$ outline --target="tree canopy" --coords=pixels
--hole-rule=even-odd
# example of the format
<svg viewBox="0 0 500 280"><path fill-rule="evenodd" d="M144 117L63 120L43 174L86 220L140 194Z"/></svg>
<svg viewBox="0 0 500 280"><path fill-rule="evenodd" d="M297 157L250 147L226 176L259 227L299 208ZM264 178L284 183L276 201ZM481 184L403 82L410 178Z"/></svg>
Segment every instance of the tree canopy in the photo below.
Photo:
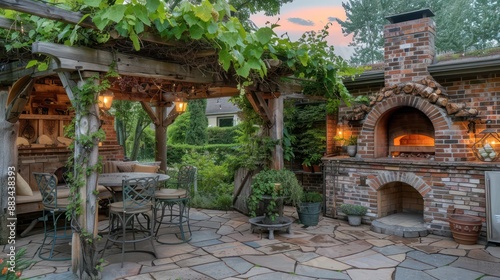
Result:
<svg viewBox="0 0 500 280"><path fill-rule="evenodd" d="M355 52L351 59L354 64L369 64L383 60L383 26L387 24L386 16L402 13L425 8L430 8L435 15L437 32L436 41L437 52L462 52L493 47L498 45L500 41L500 34L497 29L500 24L500 2L493 0L480 0L476 1L462 0L453 1L443 0L424 0L408 1L398 0L394 1L380 0L350 0L342 4L346 12L347 17L346 21L336 20L341 24L343 33L353 35L353 41L350 45L354 47Z"/></svg>

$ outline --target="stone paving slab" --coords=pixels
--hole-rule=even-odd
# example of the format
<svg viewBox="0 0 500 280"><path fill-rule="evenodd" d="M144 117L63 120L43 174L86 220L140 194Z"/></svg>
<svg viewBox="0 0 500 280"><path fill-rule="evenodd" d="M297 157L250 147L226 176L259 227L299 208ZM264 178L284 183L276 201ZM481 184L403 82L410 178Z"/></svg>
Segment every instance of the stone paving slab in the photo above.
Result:
<svg viewBox="0 0 500 280"><path fill-rule="evenodd" d="M242 256L242 258L251 263L277 271L285 272L289 273L294 271L295 267L295 260L288 257L283 254L275 254L273 255L266 255L260 256L250 255Z"/></svg>
<svg viewBox="0 0 500 280"><path fill-rule="evenodd" d="M477 279L484 275L483 273L480 273L473 271L460 268L448 266L443 266L445 267L441 267L434 269L425 271L428 273L428 274L438 279L442 280L471 279Z"/></svg>
<svg viewBox="0 0 500 280"><path fill-rule="evenodd" d="M398 267L410 268L408 269L419 270L423 270L434 269L435 267L428 264L423 263L412 259L407 259L398 265L400 266Z"/></svg>
<svg viewBox="0 0 500 280"><path fill-rule="evenodd" d="M484 261L495 262L500 262L500 259L496 258L491 255L486 251L483 249L473 249L472 251L471 249L467 255L467 257Z"/></svg>
<svg viewBox="0 0 500 280"><path fill-rule="evenodd" d="M352 267L351 266L335 260L322 256L316 258L302 263L304 265L319 268L337 271L343 271L348 269Z"/></svg>
<svg viewBox="0 0 500 280"><path fill-rule="evenodd" d="M236 271L227 266L224 262L220 261L218 262L209 263L205 264L191 267L191 269L192 269L210 277L216 279L222 279L233 276L238 275L240 274Z"/></svg>
<svg viewBox="0 0 500 280"><path fill-rule="evenodd" d="M324 269L312 267L304 265L298 265L295 271L295 274L308 277L328 279L352 279L347 274L340 272ZM267 278L270 279L272 278Z"/></svg>
<svg viewBox="0 0 500 280"><path fill-rule="evenodd" d="M324 255L331 258L337 258L346 256L361 252L369 249L373 246L371 244L363 240L359 240L341 245L335 246L335 247L332 251L332 248L319 248L317 251L318 254Z"/></svg>
<svg viewBox="0 0 500 280"><path fill-rule="evenodd" d="M396 270L394 280L435 280L437 279L421 271L398 267Z"/></svg>
<svg viewBox="0 0 500 280"><path fill-rule="evenodd" d="M240 274L243 274L248 272L254 265L243 259L239 257L232 257L228 258L223 258L222 261L227 265Z"/></svg>
<svg viewBox="0 0 500 280"><path fill-rule="evenodd" d="M155 279L180 279L201 280L205 280L212 279L210 277L193 270L189 268L180 268L178 269L155 272L156 273L151 273L151 276Z"/></svg>
<svg viewBox="0 0 500 280"><path fill-rule="evenodd" d="M352 255L336 259L341 262L345 263L357 268L374 269L394 267L398 265L399 263L389 258L388 258L381 254L371 250L368 250Z"/></svg>
<svg viewBox="0 0 500 280"><path fill-rule="evenodd" d="M500 266L498 263L494 263L485 261L478 260L465 257L459 257L458 260L452 263L451 266L456 267L462 268L474 271L481 272L488 275L493 276L500 277Z"/></svg>
<svg viewBox="0 0 500 280"><path fill-rule="evenodd" d="M436 267L439 267L447 265L457 260L457 257L444 255L436 254L428 254L418 251L412 251L407 253L407 256L412 258L416 260Z"/></svg>
<svg viewBox="0 0 500 280"><path fill-rule="evenodd" d="M277 280L312 280L317 278L315 277L309 277L280 272L270 272L272 273L263 274L247 278L249 279L247 280L270 280L268 279ZM331 278L329 279L333 279L335 278Z"/></svg>
<svg viewBox="0 0 500 280"><path fill-rule="evenodd" d="M372 270L364 269L351 269L347 271L348 274L352 280L384 280L391 279L393 274L395 270L394 268L389 268L385 269Z"/></svg>
<svg viewBox="0 0 500 280"><path fill-rule="evenodd" d="M374 247L372 248L373 250L382 254L386 256L399 254L404 253L406 253L413 250L413 249L405 245L400 245L402 244L398 245L393 245L382 247Z"/></svg>

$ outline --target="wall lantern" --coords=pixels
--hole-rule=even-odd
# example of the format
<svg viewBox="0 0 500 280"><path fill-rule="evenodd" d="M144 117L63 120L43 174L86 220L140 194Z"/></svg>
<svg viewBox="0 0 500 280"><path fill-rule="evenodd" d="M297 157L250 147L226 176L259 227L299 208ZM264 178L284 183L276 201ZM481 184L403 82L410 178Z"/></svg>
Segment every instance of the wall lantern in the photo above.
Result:
<svg viewBox="0 0 500 280"><path fill-rule="evenodd" d="M113 92L109 90L107 90L105 91L99 95L98 100L98 105L100 109L106 111L110 109L111 107L114 96Z"/></svg>
<svg viewBox="0 0 500 280"><path fill-rule="evenodd" d="M472 147L474 155L480 160L489 162L494 161L499 157L500 151L500 138L495 129L489 127L492 121L487 119L486 124L486 129L479 133L483 136L474 143Z"/></svg>
<svg viewBox="0 0 500 280"><path fill-rule="evenodd" d="M187 106L187 102L184 99L177 97L174 102L175 104L176 110L178 113L182 113L186 111Z"/></svg>

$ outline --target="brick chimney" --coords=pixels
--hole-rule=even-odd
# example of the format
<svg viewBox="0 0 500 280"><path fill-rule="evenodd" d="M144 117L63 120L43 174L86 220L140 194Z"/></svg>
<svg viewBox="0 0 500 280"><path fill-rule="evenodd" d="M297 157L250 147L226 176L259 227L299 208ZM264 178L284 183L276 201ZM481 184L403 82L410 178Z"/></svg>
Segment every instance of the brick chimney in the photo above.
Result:
<svg viewBox="0 0 500 280"><path fill-rule="evenodd" d="M385 65L384 77L386 86L413 81L418 81L429 75L427 68L433 61L435 54L435 23L431 17L435 15L428 9L415 11L386 17L391 23L384 27L384 34L385 44L384 49L385 53L384 57Z"/></svg>

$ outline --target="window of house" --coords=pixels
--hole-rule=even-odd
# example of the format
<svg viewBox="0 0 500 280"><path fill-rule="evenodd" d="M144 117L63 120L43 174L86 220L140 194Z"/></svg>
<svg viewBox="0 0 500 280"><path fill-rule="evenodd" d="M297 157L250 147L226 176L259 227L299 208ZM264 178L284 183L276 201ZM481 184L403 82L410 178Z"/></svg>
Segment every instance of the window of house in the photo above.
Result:
<svg viewBox="0 0 500 280"><path fill-rule="evenodd" d="M217 119L219 128L220 127L230 127L234 126L233 121L233 117L220 117L218 118Z"/></svg>

